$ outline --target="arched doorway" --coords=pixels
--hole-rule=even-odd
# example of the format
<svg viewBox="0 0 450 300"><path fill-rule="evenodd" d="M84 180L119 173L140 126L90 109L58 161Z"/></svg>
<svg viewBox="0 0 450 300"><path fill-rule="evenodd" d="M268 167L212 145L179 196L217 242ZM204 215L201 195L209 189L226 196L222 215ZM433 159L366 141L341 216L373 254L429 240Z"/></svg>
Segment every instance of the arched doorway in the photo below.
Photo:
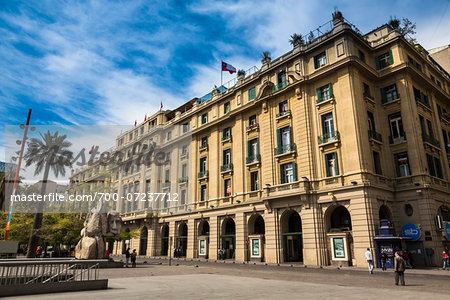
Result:
<svg viewBox="0 0 450 300"><path fill-rule="evenodd" d="M228 259L234 259L235 257L235 224L234 220L230 217L229 217L225 219L224 220L222 224L222 233L220 236L221 245L221 249L225 250L225 258Z"/></svg>
<svg viewBox="0 0 450 300"><path fill-rule="evenodd" d="M379 211L379 219L380 221L385 219L390 221L391 223L392 219L392 215L390 209L385 205L381 205Z"/></svg>
<svg viewBox="0 0 450 300"><path fill-rule="evenodd" d="M264 261L265 245L265 224L264 220L262 216L258 214L254 214L254 215L250 217L248 224L248 230L249 234L248 237L248 250L247 254L251 261Z"/></svg>
<svg viewBox="0 0 450 300"><path fill-rule="evenodd" d="M352 265L352 259L354 256L354 250L352 232L352 223L350 214L346 207L340 205L328 207L325 216L327 232L328 248L331 263L338 265L348 266Z"/></svg>
<svg viewBox="0 0 450 300"><path fill-rule="evenodd" d="M299 213L293 210L289 210L282 215L281 221L283 256L285 262L303 262L303 249L302 232L302 228L301 219Z"/></svg>
<svg viewBox="0 0 450 300"><path fill-rule="evenodd" d="M139 251L139 255L146 255L147 253L148 232L148 231L147 227L143 226L141 229L140 234L140 240Z"/></svg>
<svg viewBox="0 0 450 300"><path fill-rule="evenodd" d="M178 230L178 234L176 244L176 248L178 249L178 253L176 253L176 257L184 257L186 256L187 244L188 228L186 223L184 222L183 222L179 224Z"/></svg>
<svg viewBox="0 0 450 300"><path fill-rule="evenodd" d="M169 245L169 225L166 224L162 226L161 233L161 256L166 256L168 255Z"/></svg>
<svg viewBox="0 0 450 300"><path fill-rule="evenodd" d="M202 221L201 221L198 227L198 256L204 258L208 258L209 256L209 237L210 227L208 221L204 220Z"/></svg>
<svg viewBox="0 0 450 300"><path fill-rule="evenodd" d="M126 250L129 246L130 240L127 238L122 241L122 254L125 254L126 252ZM130 231L129 227L124 230L127 233L127 237ZM128 240L128 244L127 242Z"/></svg>

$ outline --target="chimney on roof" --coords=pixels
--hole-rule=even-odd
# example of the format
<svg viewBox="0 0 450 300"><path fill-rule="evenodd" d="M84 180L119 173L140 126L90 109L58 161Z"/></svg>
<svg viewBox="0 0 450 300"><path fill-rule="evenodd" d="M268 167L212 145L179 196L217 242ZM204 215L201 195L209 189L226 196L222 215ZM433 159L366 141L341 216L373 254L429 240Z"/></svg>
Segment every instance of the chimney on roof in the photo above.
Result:
<svg viewBox="0 0 450 300"><path fill-rule="evenodd" d="M333 21L333 27L337 27L339 25L344 22L344 18L342 14L339 10L336 9L335 12L332 13Z"/></svg>

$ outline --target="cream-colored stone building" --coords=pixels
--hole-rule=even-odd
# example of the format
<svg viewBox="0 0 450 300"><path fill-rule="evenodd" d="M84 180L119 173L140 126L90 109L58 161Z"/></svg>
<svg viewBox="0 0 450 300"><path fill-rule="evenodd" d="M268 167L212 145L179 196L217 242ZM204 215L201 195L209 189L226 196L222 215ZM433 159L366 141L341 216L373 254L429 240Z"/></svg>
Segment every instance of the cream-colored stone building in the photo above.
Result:
<svg viewBox="0 0 450 300"><path fill-rule="evenodd" d="M301 262L307 265L343 265L366 266L364 252L369 248L375 253L382 249L407 247L417 266L441 263L439 252L449 243L442 228L449 219L450 187L449 183L450 79L425 53L420 53L397 32L387 25L378 28L364 36L355 31L339 14L333 14L332 29L312 40L294 46L293 50L274 60L266 59L258 71L237 78L236 84L224 91L214 90L209 97L192 100L174 111L160 111L141 124L117 137L117 149L128 154L127 159L134 162L133 147L157 141L168 155L167 163L143 165L131 172L118 165L115 188L120 195L138 191L142 193L171 192L184 193L177 201L117 202L117 209L122 212L123 230L141 229L141 236L131 239L130 247L142 255L153 256L173 255L173 248L182 248L181 255L190 258L218 258L218 249L224 249L226 258L239 262L254 260L270 263ZM407 223L417 224L413 234L421 233L417 239L401 232ZM388 235L380 231L380 219L388 219L392 224ZM122 254L126 244L118 241L114 246L114 253Z"/></svg>

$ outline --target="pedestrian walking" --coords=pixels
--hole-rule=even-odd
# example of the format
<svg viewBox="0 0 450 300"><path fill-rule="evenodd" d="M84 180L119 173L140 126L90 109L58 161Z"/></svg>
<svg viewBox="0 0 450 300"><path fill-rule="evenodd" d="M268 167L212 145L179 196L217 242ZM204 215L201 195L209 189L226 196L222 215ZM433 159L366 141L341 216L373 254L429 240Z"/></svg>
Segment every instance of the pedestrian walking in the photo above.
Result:
<svg viewBox="0 0 450 300"><path fill-rule="evenodd" d="M448 269L450 272L449 260L449 256L446 251L443 251L443 270L444 270Z"/></svg>
<svg viewBox="0 0 450 300"><path fill-rule="evenodd" d="M386 253L382 250L380 255L380 259L381 267L383 271L386 271L387 267L386 269L386 264L388 257Z"/></svg>
<svg viewBox="0 0 450 300"><path fill-rule="evenodd" d="M412 264L411 263L411 259L409 253L407 249L406 248L403 254L403 258L407 267L409 268L413 268Z"/></svg>
<svg viewBox="0 0 450 300"><path fill-rule="evenodd" d="M373 258L372 254L369 247L368 249L367 247L367 251L365 252L365 256L368 264L368 268L370 273L373 274L373 266L374 268L373 262Z"/></svg>
<svg viewBox="0 0 450 300"><path fill-rule="evenodd" d="M38 246L36 250L36 257L39 258L41 257L42 253L42 247L40 246Z"/></svg>
<svg viewBox="0 0 450 300"><path fill-rule="evenodd" d="M128 268L129 260L131 255L129 246L126 250L125 254L126 258L126 268Z"/></svg>
<svg viewBox="0 0 450 300"><path fill-rule="evenodd" d="M218 258L218 260L222 260L222 249L218 249L218 254L217 252Z"/></svg>
<svg viewBox="0 0 450 300"><path fill-rule="evenodd" d="M131 259L132 267L135 268L136 266L136 258L137 256L136 249L133 249L133 252L131 254Z"/></svg>
<svg viewBox="0 0 450 300"><path fill-rule="evenodd" d="M396 252L395 255L394 261L395 281L395 285L398 285L400 280L401 285L405 285L404 275L405 267L405 262L401 255L400 256L399 252Z"/></svg>

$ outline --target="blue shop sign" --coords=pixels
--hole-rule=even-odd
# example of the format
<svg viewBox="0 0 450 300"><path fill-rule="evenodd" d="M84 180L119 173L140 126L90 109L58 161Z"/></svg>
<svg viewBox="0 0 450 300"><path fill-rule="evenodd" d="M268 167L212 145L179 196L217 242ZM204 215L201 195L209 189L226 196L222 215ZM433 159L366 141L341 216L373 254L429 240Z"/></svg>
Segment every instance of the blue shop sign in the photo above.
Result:
<svg viewBox="0 0 450 300"><path fill-rule="evenodd" d="M449 238L450 240L450 222L445 222L444 231L445 229L445 234L448 240Z"/></svg>
<svg viewBox="0 0 450 300"><path fill-rule="evenodd" d="M418 225L413 223L406 223L402 228L402 236L404 237L408 237L412 239L412 241L416 241L420 238L421 234L421 231Z"/></svg>

